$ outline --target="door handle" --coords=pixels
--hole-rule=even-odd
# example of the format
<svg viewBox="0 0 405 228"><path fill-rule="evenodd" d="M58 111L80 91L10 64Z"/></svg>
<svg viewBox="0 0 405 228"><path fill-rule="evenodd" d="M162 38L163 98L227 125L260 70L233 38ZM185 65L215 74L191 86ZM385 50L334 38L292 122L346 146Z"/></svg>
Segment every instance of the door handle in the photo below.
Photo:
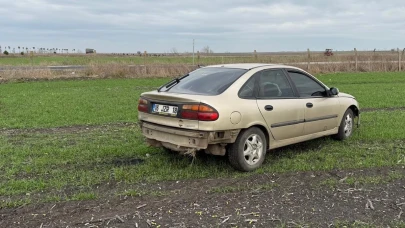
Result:
<svg viewBox="0 0 405 228"><path fill-rule="evenodd" d="M313 104L312 103L308 103L307 102L306 107L311 108L313 107Z"/></svg>
<svg viewBox="0 0 405 228"><path fill-rule="evenodd" d="M266 111L272 111L273 110L273 106L271 105L267 105L264 107Z"/></svg>

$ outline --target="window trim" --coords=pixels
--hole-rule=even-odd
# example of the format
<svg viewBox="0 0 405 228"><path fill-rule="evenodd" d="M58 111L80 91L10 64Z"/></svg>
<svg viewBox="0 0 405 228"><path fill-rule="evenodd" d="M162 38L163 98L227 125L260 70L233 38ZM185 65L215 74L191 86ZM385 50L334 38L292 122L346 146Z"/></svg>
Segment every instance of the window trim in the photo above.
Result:
<svg viewBox="0 0 405 228"><path fill-rule="evenodd" d="M313 76L305 72L298 69L288 68L284 68L285 71L288 75L289 80L291 80L291 82L293 85L294 89L300 99L301 98L307 99L310 98L325 98L329 97L328 91L328 87L326 86ZM326 96L301 96L295 84L292 80L290 74L290 72L294 73L298 73L303 75L309 78L319 85L323 88L325 89Z"/></svg>

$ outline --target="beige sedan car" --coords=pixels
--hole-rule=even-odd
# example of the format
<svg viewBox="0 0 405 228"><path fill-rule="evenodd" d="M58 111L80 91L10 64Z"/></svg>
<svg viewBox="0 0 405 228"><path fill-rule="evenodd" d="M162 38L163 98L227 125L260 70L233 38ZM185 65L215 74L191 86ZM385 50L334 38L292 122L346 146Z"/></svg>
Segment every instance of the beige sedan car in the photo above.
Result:
<svg viewBox="0 0 405 228"><path fill-rule="evenodd" d="M310 74L299 68L284 65L262 64L226 64L200 68L180 78L175 79L154 91L143 93L140 98L138 106L140 126L148 144L157 147L188 154L195 154L198 150L213 155L228 156L231 165L235 168L242 171L250 171L259 167L263 162L267 151L276 148L317 138L330 135L337 139L342 140L351 136L354 126L354 118L358 119L357 124L359 124L360 114L358 103L354 97L348 94L341 93L335 88L329 88Z"/></svg>

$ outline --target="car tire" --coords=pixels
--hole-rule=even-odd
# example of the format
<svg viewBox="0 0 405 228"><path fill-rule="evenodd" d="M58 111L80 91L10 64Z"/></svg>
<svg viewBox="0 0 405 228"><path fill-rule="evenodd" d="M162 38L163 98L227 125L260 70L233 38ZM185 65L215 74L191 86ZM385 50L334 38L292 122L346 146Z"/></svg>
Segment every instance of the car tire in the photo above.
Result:
<svg viewBox="0 0 405 228"><path fill-rule="evenodd" d="M337 140L344 140L352 135L353 130L354 126L354 115L352 110L348 108L342 118L339 128L338 133L335 135L333 135L333 138Z"/></svg>
<svg viewBox="0 0 405 228"><path fill-rule="evenodd" d="M235 142L228 147L228 158L231 166L238 170L246 172L252 171L260 167L263 162L264 161L267 149L267 141L264 133L257 127L253 127L248 129L241 132L238 136Z"/></svg>

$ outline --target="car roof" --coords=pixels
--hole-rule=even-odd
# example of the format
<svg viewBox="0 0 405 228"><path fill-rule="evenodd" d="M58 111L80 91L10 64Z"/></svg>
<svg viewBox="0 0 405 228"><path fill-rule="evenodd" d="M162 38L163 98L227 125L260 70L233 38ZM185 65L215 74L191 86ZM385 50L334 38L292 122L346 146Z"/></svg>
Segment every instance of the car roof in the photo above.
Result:
<svg viewBox="0 0 405 228"><path fill-rule="evenodd" d="M244 69L249 70L251 69L260 67L277 68L297 68L295 67L278 64L274 64L256 63L239 63L237 64L224 64L205 66L206 67L221 67L225 68Z"/></svg>

